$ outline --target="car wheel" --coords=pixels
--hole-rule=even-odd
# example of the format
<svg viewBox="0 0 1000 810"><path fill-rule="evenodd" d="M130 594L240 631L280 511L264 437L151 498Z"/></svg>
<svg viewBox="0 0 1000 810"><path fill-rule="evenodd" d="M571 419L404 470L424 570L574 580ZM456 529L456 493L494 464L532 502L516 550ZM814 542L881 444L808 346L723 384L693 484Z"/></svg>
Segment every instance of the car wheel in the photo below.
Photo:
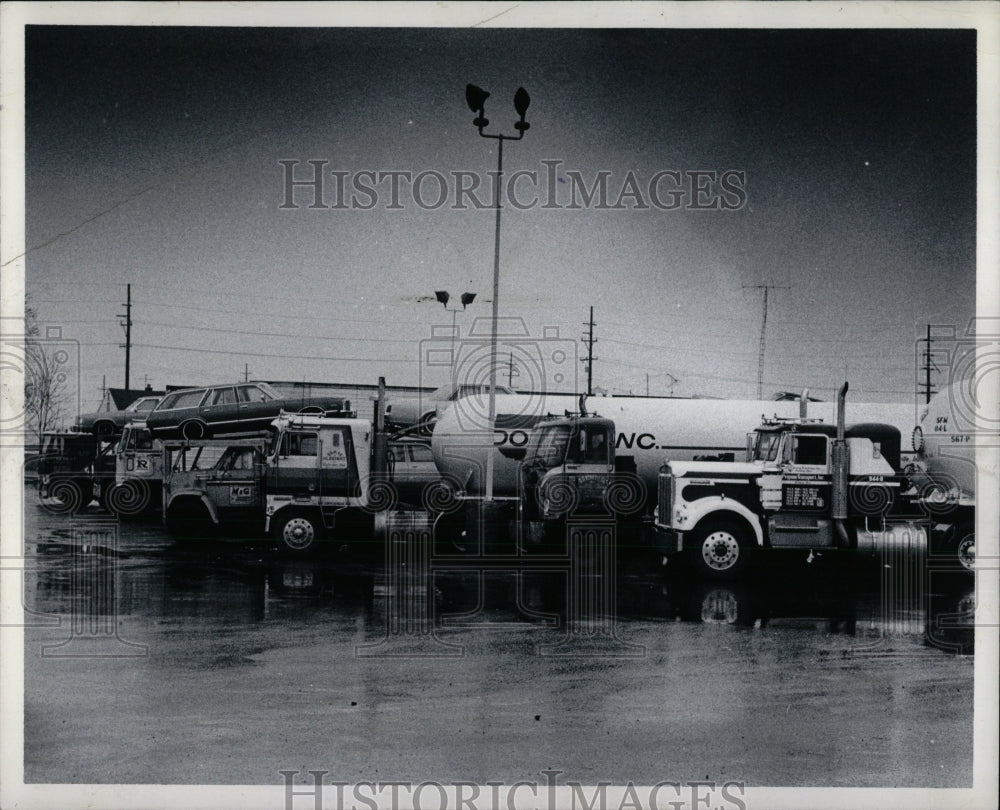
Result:
<svg viewBox="0 0 1000 810"><path fill-rule="evenodd" d="M278 520L274 530L274 536L284 550L296 554L303 554L312 550L322 536L322 526L314 514L306 512L292 512Z"/></svg>
<svg viewBox="0 0 1000 810"><path fill-rule="evenodd" d="M189 420L181 425L180 430L181 435L184 439L191 440L198 440L208 438L209 433L207 425L200 420Z"/></svg>
<svg viewBox="0 0 1000 810"><path fill-rule="evenodd" d="M95 435L104 437L113 435L116 431L116 427L115 423L107 420L99 420L94 424L93 431Z"/></svg>
<svg viewBox="0 0 1000 810"><path fill-rule="evenodd" d="M299 414L308 415L315 415L319 416L325 414L322 408L315 406L307 406L302 408L298 412Z"/></svg>
<svg viewBox="0 0 1000 810"><path fill-rule="evenodd" d="M747 529L736 521L712 521L695 529L691 544L694 554L696 567L702 575L711 579L733 579L743 573L749 564L752 551L751 538Z"/></svg>

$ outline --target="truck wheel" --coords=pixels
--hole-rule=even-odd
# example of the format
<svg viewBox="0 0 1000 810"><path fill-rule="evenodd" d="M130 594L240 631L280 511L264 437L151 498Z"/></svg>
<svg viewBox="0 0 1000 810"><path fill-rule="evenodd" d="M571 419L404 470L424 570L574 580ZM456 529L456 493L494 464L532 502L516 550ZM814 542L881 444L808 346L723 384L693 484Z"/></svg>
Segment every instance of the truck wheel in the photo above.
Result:
<svg viewBox="0 0 1000 810"><path fill-rule="evenodd" d="M89 503L84 494L85 488L79 481L72 479L59 479L52 482L49 487L49 497L57 501L58 505L50 505L45 507L50 511L60 514L69 514L74 513L85 507Z"/></svg>
<svg viewBox="0 0 1000 810"><path fill-rule="evenodd" d="M748 567L752 551L751 540L745 528L735 521L714 521L696 529L691 544L695 557L695 564L701 574L714 579L734 579Z"/></svg>
<svg viewBox="0 0 1000 810"><path fill-rule="evenodd" d="M304 512L292 512L279 520L274 531L275 538L281 545L284 550L297 554L303 554L313 549L322 534L322 528L314 515Z"/></svg>
<svg viewBox="0 0 1000 810"><path fill-rule="evenodd" d="M188 502L183 501L171 505L167 512L166 518L168 530L174 538L180 541L190 540L208 535L212 524L208 512L201 503Z"/></svg>
<svg viewBox="0 0 1000 810"><path fill-rule="evenodd" d="M421 416L418 422L417 429L417 433L422 436L431 436L433 432L437 416L436 411L431 411Z"/></svg>
<svg viewBox="0 0 1000 810"><path fill-rule="evenodd" d="M184 439L191 440L198 440L208 438L209 432L206 424L199 420L189 420L181 425L180 430L181 435Z"/></svg>
<svg viewBox="0 0 1000 810"><path fill-rule="evenodd" d="M975 527L973 523L962 524L956 531L955 539L948 549L949 554L953 555L952 560L965 571L973 571L975 567L976 556Z"/></svg>

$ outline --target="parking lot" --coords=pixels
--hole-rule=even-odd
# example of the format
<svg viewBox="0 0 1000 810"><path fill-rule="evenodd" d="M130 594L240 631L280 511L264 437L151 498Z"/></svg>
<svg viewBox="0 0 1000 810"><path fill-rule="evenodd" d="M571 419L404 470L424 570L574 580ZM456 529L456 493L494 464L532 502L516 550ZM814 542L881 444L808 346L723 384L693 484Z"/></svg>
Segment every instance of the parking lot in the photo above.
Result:
<svg viewBox="0 0 1000 810"><path fill-rule="evenodd" d="M174 544L156 520L113 521L94 505L72 517L50 513L25 489L25 776L26 782L280 785L285 769L327 769L332 780L542 781L541 771L554 768L583 783L704 779L762 785L962 787L971 785L973 694L972 615L974 592L970 576L935 574L913 588L912 560L777 560L742 584L703 584L645 554L622 556L605 578L574 565L441 565L409 558L405 549L367 562L332 553L300 558L280 555L267 545Z"/></svg>

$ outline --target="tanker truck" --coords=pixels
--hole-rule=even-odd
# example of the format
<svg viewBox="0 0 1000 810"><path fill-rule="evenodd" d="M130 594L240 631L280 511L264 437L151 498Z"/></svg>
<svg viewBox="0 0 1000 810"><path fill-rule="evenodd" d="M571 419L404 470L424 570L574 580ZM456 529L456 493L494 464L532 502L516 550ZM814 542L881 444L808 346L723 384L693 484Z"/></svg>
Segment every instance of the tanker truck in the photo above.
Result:
<svg viewBox="0 0 1000 810"><path fill-rule="evenodd" d="M917 506L908 472L901 463L901 432L892 425L874 422L845 424L846 381L839 392L836 426L808 417L764 420L747 438L748 461L739 463L667 462L660 471L655 525L665 556L685 554L703 576L716 579L733 578L745 571L759 549L798 551L811 560L816 554L837 551L874 555L900 549L917 550L928 547L931 525Z"/></svg>
<svg viewBox="0 0 1000 810"><path fill-rule="evenodd" d="M920 423L913 429L912 444L917 456L918 471L914 477L924 511L935 521L932 551L941 563L972 571L976 560L975 521L976 474L975 454L978 438L982 439L983 431L976 429L976 418L969 389L969 379L956 382L932 397L921 415Z"/></svg>
<svg viewBox="0 0 1000 810"><path fill-rule="evenodd" d="M742 461L747 459L746 434L765 417L795 418L801 408L797 401L616 397L579 398L572 395L518 395L496 396L495 431L491 437L487 415L456 403L440 416L432 434L432 449L439 472L459 493L472 498L483 495L488 455L493 452L493 496L515 500L522 497L538 506L537 486L558 476L560 500L578 504L610 501L631 510L641 500L640 513L653 511L657 477L664 460ZM851 421L889 423L908 436L916 422L913 405L886 403L850 403L847 407ZM809 401L810 416L832 423L835 417L834 403ZM606 453L580 446L583 434L593 443L601 433ZM522 463L534 471L526 479L521 472Z"/></svg>

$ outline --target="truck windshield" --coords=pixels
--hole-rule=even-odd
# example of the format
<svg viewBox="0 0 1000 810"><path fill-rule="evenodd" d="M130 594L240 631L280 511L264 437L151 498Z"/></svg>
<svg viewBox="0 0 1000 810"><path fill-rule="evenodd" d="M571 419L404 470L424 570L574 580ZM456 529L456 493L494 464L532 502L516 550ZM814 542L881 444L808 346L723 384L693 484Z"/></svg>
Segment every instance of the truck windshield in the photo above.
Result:
<svg viewBox="0 0 1000 810"><path fill-rule="evenodd" d="M539 432L533 458L528 460L534 460L548 468L557 466L564 461L567 447L570 436L570 428L566 425L549 428L542 428Z"/></svg>
<svg viewBox="0 0 1000 810"><path fill-rule="evenodd" d="M754 460L765 461L773 461L776 459L781 437L779 433L757 433L754 457Z"/></svg>

